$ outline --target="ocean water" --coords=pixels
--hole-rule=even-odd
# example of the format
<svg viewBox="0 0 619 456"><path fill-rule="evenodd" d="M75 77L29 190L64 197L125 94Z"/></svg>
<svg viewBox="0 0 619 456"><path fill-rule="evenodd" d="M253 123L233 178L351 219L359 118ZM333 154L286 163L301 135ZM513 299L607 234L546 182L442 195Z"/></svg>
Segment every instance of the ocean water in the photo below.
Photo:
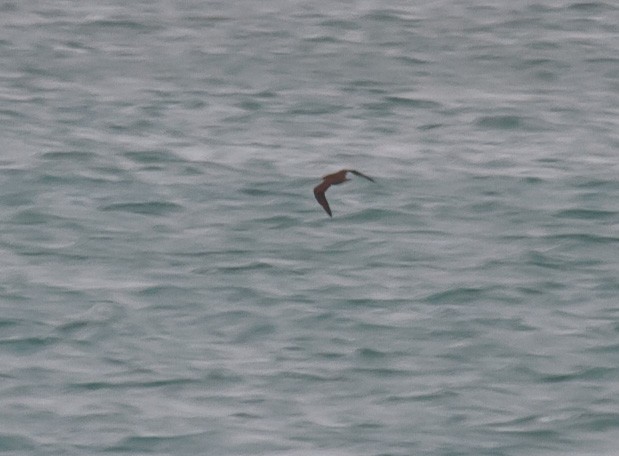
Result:
<svg viewBox="0 0 619 456"><path fill-rule="evenodd" d="M48 2L2 1L0 12L0 452L15 455L567 455L617 455L619 444L619 8L613 1L368 1L64 1ZM325 173L354 168L375 178L376 184L357 178L327 191L334 218L328 218L311 193Z"/></svg>

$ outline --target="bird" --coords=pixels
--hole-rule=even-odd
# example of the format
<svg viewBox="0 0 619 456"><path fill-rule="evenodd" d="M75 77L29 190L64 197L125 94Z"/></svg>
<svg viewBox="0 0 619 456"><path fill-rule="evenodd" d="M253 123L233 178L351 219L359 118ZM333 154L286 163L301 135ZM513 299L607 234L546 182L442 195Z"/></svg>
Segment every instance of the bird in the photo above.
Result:
<svg viewBox="0 0 619 456"><path fill-rule="evenodd" d="M332 213L325 195L325 193L331 185L339 185L351 179L347 179L347 173L351 173L369 180L375 183L374 179L355 170L345 169L340 170L340 171L324 176L322 182L313 189L315 198L324 209L330 217L332 217Z"/></svg>

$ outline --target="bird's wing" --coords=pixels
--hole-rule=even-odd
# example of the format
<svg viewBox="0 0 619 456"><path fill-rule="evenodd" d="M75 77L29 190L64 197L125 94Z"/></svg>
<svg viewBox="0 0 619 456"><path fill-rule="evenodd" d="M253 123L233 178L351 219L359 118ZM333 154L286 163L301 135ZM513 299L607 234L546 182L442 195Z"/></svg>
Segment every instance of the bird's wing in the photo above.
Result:
<svg viewBox="0 0 619 456"><path fill-rule="evenodd" d="M328 214L331 218L332 213L325 195L326 190L331 186L327 181L323 181L323 182L314 188L314 194L316 199Z"/></svg>
<svg viewBox="0 0 619 456"><path fill-rule="evenodd" d="M347 170L347 171L352 173L358 176L360 176L373 182L375 182L374 179L355 170Z"/></svg>

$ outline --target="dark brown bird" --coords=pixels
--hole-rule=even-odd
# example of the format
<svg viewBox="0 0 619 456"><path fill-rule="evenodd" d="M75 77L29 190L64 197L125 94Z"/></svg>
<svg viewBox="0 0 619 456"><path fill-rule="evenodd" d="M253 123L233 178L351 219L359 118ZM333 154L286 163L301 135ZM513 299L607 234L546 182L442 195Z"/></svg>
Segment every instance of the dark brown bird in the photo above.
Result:
<svg viewBox="0 0 619 456"><path fill-rule="evenodd" d="M325 195L325 193L331 185L339 185L349 180L346 175L350 172L351 173L365 178L375 183L374 179L373 179L355 170L350 170L344 169L335 173L324 176L322 182L314 188L314 194L316 199L331 218L332 213Z"/></svg>

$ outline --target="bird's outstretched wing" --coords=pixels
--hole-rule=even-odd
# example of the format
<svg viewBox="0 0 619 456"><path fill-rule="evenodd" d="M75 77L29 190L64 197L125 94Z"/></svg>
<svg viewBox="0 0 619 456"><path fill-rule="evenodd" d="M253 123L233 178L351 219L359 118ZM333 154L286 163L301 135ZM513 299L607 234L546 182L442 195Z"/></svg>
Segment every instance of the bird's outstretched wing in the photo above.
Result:
<svg viewBox="0 0 619 456"><path fill-rule="evenodd" d="M325 195L326 190L330 187L329 183L324 180L321 184L317 185L314 189L314 194L316 199L319 203L324 209L330 217L332 217L332 213Z"/></svg>
<svg viewBox="0 0 619 456"><path fill-rule="evenodd" d="M352 173L356 175L364 178L369 180L373 182L375 182L374 179L355 170L347 170L347 171Z"/></svg>

